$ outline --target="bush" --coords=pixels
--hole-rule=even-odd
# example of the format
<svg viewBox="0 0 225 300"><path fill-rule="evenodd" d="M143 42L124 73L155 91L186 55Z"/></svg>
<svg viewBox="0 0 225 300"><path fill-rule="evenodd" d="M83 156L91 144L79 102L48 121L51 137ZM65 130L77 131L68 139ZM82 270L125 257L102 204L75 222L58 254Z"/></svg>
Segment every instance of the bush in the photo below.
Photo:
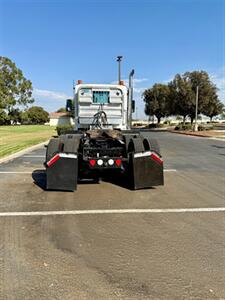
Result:
<svg viewBox="0 0 225 300"><path fill-rule="evenodd" d="M156 124L156 128L164 128L169 126L165 124L163 124L159 123L161 124Z"/></svg>
<svg viewBox="0 0 225 300"><path fill-rule="evenodd" d="M151 128L156 128L156 124L149 124L148 127Z"/></svg>
<svg viewBox="0 0 225 300"><path fill-rule="evenodd" d="M71 124L67 124L65 125L58 125L56 128L57 134L60 135L64 134L73 130L73 126Z"/></svg>
<svg viewBox="0 0 225 300"><path fill-rule="evenodd" d="M29 122L29 123L34 124L43 124L49 121L49 116L48 112L45 111L42 107L34 106L30 108L27 111L26 110Z"/></svg>
<svg viewBox="0 0 225 300"><path fill-rule="evenodd" d="M211 130L213 129L213 126L209 126L208 124L208 126L200 125L198 127L198 131L202 131Z"/></svg>
<svg viewBox="0 0 225 300"><path fill-rule="evenodd" d="M181 124L179 126L178 124L175 128L175 130L185 130L183 131L188 130L192 130L192 125L190 124L184 124L186 125Z"/></svg>

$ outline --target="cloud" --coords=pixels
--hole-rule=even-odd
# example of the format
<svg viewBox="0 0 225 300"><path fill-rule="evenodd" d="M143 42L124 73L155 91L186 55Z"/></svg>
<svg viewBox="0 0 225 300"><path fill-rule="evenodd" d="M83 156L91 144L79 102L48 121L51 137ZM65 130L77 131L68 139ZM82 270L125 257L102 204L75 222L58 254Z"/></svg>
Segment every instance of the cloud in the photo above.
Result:
<svg viewBox="0 0 225 300"><path fill-rule="evenodd" d="M219 72L216 74L212 74L210 77L210 78L217 87L219 89L218 93L219 99L225 103L225 72Z"/></svg>
<svg viewBox="0 0 225 300"><path fill-rule="evenodd" d="M69 96L64 93L54 91L38 89L35 88L33 91L33 96L36 97L41 98L45 98L55 100L67 100L65 99L72 97L70 96Z"/></svg>
<svg viewBox="0 0 225 300"><path fill-rule="evenodd" d="M135 79L135 77L133 81L134 81L134 85L136 83L140 83L148 81L148 78L139 78Z"/></svg>
<svg viewBox="0 0 225 300"><path fill-rule="evenodd" d="M138 94L142 94L147 88L148 87L144 87L138 88L134 87L133 91L134 89L134 93Z"/></svg>
<svg viewBox="0 0 225 300"><path fill-rule="evenodd" d="M171 76L171 77L166 80L163 81L163 84L167 84L173 80L175 78Z"/></svg>
<svg viewBox="0 0 225 300"><path fill-rule="evenodd" d="M139 87L139 83L140 84L149 80L150 79L144 78L134 78L133 81L134 89L134 93L138 94L142 94L146 88L147 87ZM129 84L129 79L123 79L123 82L124 80L126 86L130 85ZM119 81L115 81L111 82L111 84L117 84L118 82Z"/></svg>

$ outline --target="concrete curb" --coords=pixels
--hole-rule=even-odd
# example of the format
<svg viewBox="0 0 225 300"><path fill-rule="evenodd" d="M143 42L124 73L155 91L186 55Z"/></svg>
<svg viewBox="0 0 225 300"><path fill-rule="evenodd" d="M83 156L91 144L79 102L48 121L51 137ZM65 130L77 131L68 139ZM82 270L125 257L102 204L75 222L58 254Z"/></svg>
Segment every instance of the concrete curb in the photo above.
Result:
<svg viewBox="0 0 225 300"><path fill-rule="evenodd" d="M42 146L44 146L47 142L48 144L48 139L47 141L40 143L24 149L22 150L7 156L0 159L0 164L9 162L10 161L23 155L39 148Z"/></svg>
<svg viewBox="0 0 225 300"><path fill-rule="evenodd" d="M224 139L222 138L217 137L208 135L207 136L205 135L200 135L202 134L197 135L193 133L189 132L185 133L185 132L174 131L172 130L168 130L168 132L178 134L189 136L197 137L198 139L198 137L201 138L212 139L216 140L225 141L225 137Z"/></svg>
<svg viewBox="0 0 225 300"><path fill-rule="evenodd" d="M195 134L190 132L182 132L170 130L169 132L171 132L177 134L187 135L191 136L200 137L211 138L211 136L207 135L208 136L200 134L198 135Z"/></svg>

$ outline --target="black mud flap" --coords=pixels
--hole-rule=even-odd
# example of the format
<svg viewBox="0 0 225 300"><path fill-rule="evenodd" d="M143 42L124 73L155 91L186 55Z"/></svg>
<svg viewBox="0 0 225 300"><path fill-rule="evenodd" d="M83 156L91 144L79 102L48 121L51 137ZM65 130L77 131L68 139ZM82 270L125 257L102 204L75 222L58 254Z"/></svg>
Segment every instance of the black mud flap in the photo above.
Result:
<svg viewBox="0 0 225 300"><path fill-rule="evenodd" d="M163 162L161 157L153 152L147 151L148 152L136 153L131 153L130 168L131 184L131 188L137 190L135 189L149 188L155 186L163 185L164 183L163 166Z"/></svg>
<svg viewBox="0 0 225 300"><path fill-rule="evenodd" d="M46 164L46 168L47 180L46 186L47 190L60 190L73 191L77 189L78 166L78 162L77 155L75 154L58 153L50 159Z"/></svg>

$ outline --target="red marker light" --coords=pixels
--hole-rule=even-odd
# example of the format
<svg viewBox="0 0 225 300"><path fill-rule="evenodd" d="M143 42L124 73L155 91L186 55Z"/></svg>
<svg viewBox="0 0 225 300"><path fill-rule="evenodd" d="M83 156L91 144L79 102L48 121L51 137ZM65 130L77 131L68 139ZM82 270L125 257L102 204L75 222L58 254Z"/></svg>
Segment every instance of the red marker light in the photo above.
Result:
<svg viewBox="0 0 225 300"><path fill-rule="evenodd" d="M156 161L161 164L163 164L163 161L160 157L153 153L152 152L150 156Z"/></svg>
<svg viewBox="0 0 225 300"><path fill-rule="evenodd" d="M51 160L47 162L47 166L49 167L54 164L54 163L60 159L60 155L58 154L57 154L52 158L51 159Z"/></svg>
<svg viewBox="0 0 225 300"><path fill-rule="evenodd" d="M116 159L115 162L118 167L121 166L122 161L120 159Z"/></svg>
<svg viewBox="0 0 225 300"><path fill-rule="evenodd" d="M91 161L90 159L90 164L93 168L95 166L96 162L97 161L93 159Z"/></svg>

